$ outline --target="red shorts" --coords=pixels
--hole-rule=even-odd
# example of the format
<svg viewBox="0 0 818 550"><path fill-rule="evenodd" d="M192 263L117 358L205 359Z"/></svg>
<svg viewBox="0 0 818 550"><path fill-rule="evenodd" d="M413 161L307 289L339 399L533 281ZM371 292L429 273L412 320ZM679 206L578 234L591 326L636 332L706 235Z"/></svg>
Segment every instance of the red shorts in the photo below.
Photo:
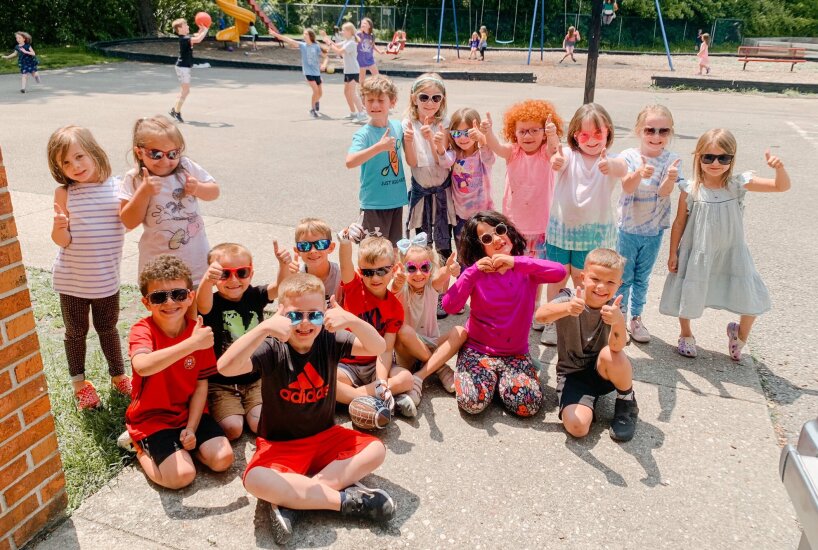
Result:
<svg viewBox="0 0 818 550"><path fill-rule="evenodd" d="M376 437L336 425L328 429L306 438L288 441L270 441L259 437L255 440L257 448L244 473L243 479L251 469L260 466L286 473L295 473L312 477L334 461L344 460L356 455L374 441L379 441Z"/></svg>

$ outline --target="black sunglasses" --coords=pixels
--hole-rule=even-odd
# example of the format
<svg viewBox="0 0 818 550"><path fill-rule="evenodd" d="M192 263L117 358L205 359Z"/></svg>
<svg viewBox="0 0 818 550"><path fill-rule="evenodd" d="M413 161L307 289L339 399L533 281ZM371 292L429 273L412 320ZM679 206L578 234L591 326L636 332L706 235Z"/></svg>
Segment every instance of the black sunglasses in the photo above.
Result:
<svg viewBox="0 0 818 550"><path fill-rule="evenodd" d="M148 155L152 160L160 160L164 157L166 157L170 160L176 160L181 154L181 149L175 149L168 151L164 151L157 149L150 149L142 148Z"/></svg>
<svg viewBox="0 0 818 550"><path fill-rule="evenodd" d="M147 297L150 303L154 305L162 305L167 301L169 297L175 302L184 302L190 296L190 290L185 288L176 288L178 289L164 290L159 290L149 293Z"/></svg>
<svg viewBox="0 0 818 550"><path fill-rule="evenodd" d="M430 95L428 94L422 93L418 95L418 100L422 103L426 103L431 100L435 103L439 103L443 100L443 95L439 94Z"/></svg>
<svg viewBox="0 0 818 550"><path fill-rule="evenodd" d="M375 276L382 277L386 276L392 269L394 266L390 265L374 269L369 269L361 268L360 270L363 277L367 278L371 278Z"/></svg>
<svg viewBox="0 0 818 550"><path fill-rule="evenodd" d="M480 238L481 243L485 245L489 245L493 243L495 236L502 236L508 234L508 229L506 225L502 223L500 223L494 228L494 232L490 233L484 233Z"/></svg>
<svg viewBox="0 0 818 550"><path fill-rule="evenodd" d="M726 166L731 164L731 163L735 155L723 154L719 155L711 154L701 154L700 157L701 162L708 165L712 163L717 160L719 164Z"/></svg>
<svg viewBox="0 0 818 550"><path fill-rule="evenodd" d="M662 128L644 127L642 132L646 135L658 135L663 137L669 135L672 129L668 128Z"/></svg>
<svg viewBox="0 0 818 550"><path fill-rule="evenodd" d="M331 239L320 239L316 241L300 241L296 242L296 247L299 252L310 252L313 247L319 251L323 251L328 249L331 243Z"/></svg>

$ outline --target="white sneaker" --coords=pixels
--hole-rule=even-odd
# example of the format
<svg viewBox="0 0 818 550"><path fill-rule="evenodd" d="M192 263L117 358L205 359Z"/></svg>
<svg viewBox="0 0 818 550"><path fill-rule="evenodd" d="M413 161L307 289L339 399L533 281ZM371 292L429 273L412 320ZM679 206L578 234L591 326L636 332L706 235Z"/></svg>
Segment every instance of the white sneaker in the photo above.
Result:
<svg viewBox="0 0 818 550"><path fill-rule="evenodd" d="M557 346L557 336L556 325L553 323L549 323L544 326L542 335L540 341L543 344L551 346Z"/></svg>
<svg viewBox="0 0 818 550"><path fill-rule="evenodd" d="M130 436L126 429L117 439L117 445L128 452L136 453L136 449Z"/></svg>
<svg viewBox="0 0 818 550"><path fill-rule="evenodd" d="M629 325L629 331L633 340L640 343L646 343L650 342L651 336L649 332L643 324L640 316L631 318Z"/></svg>
<svg viewBox="0 0 818 550"><path fill-rule="evenodd" d="M356 120L358 117L358 113L354 113L352 112L347 115L348 116L343 117L345 121L346 120Z"/></svg>
<svg viewBox="0 0 818 550"><path fill-rule="evenodd" d="M411 397L406 393L395 396L395 407L398 413L405 417L417 417L417 408Z"/></svg>
<svg viewBox="0 0 818 550"><path fill-rule="evenodd" d="M545 324L539 323L533 320L532 324L531 329L535 331L540 331L544 330L545 326Z"/></svg>

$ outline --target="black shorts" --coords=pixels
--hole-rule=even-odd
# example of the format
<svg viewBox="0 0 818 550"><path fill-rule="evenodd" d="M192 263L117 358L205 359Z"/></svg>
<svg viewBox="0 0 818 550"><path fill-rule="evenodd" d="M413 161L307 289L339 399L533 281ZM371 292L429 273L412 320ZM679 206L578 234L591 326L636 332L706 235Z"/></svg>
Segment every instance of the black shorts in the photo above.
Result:
<svg viewBox="0 0 818 550"><path fill-rule="evenodd" d="M357 73L344 73L344 83L352 81L359 82L359 74Z"/></svg>
<svg viewBox="0 0 818 550"><path fill-rule="evenodd" d="M175 453L184 449L179 438L184 428L169 428L157 432L141 440L136 442L158 467L163 461ZM205 442L216 437L225 437L224 430L207 414L202 414L196 434L196 450Z"/></svg>
<svg viewBox="0 0 818 550"><path fill-rule="evenodd" d="M574 373L566 374L557 373L557 392L559 404L559 418L561 419L563 409L569 405L579 404L594 409L599 396L612 392L616 389L612 382L601 377L595 368L588 368Z"/></svg>
<svg viewBox="0 0 818 550"><path fill-rule="evenodd" d="M309 82L313 82L318 83L316 84L320 86L322 84L322 80L321 76L307 75L305 75L307 81Z"/></svg>
<svg viewBox="0 0 818 550"><path fill-rule="evenodd" d="M379 236L384 237L391 241L394 246L403 236L403 206L391 209L373 210L362 210L363 214L363 218L362 225L367 232L367 236Z"/></svg>

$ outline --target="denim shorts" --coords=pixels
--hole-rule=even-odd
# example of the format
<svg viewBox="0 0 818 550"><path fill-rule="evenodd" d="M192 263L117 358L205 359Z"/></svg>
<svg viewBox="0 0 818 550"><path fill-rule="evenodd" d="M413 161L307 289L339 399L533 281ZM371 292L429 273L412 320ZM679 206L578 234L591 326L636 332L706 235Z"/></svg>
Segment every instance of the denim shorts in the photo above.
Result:
<svg viewBox="0 0 818 550"><path fill-rule="evenodd" d="M546 255L547 259L564 265L570 265L575 268L582 270L584 267L586 257L590 251L584 251L568 250L546 243Z"/></svg>

